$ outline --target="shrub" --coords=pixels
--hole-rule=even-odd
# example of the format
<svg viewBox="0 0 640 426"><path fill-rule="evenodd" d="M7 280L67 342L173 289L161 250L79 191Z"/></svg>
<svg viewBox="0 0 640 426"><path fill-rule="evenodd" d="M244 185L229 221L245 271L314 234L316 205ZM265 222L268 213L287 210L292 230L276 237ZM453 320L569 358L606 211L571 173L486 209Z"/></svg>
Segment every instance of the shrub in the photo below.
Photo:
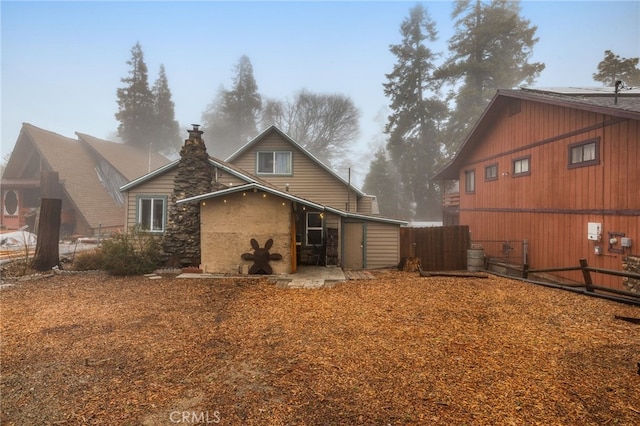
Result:
<svg viewBox="0 0 640 426"><path fill-rule="evenodd" d="M139 275L152 272L156 269L162 260L160 243L158 239L150 233L135 227L129 233L113 235L111 239L104 241L102 245L103 263L104 269L109 273L115 275Z"/></svg>
<svg viewBox="0 0 640 426"><path fill-rule="evenodd" d="M72 269L80 271L100 270L104 269L104 255L101 249L85 251L76 254L72 265Z"/></svg>

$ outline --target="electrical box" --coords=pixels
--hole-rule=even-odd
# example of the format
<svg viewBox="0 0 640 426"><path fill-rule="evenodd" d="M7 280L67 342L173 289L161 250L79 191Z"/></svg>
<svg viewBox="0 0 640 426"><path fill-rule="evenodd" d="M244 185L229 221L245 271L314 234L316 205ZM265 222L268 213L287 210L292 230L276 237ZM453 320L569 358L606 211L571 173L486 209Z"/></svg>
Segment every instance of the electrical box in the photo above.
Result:
<svg viewBox="0 0 640 426"><path fill-rule="evenodd" d="M626 247L627 248L632 247L632 239L630 238L622 237L620 241L622 247Z"/></svg>
<svg viewBox="0 0 640 426"><path fill-rule="evenodd" d="M600 241L601 235L602 226L601 223L592 222L588 222L588 229L587 234L588 240L595 241Z"/></svg>

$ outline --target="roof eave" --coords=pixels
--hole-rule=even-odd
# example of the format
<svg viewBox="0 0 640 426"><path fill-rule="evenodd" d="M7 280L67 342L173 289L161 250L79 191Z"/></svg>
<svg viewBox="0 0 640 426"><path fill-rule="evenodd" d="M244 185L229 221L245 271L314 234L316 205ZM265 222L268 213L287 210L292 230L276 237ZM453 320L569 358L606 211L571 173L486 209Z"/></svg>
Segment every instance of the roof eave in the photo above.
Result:
<svg viewBox="0 0 640 426"><path fill-rule="evenodd" d="M164 173L169 170L177 166L180 160L179 159L171 162L159 168L136 179L135 179L119 188L121 192L127 191L159 175Z"/></svg>
<svg viewBox="0 0 640 426"><path fill-rule="evenodd" d="M255 182L242 185L230 187L225 189L191 197L176 201L176 204L181 204L191 202L197 202L233 193L254 190L258 190L272 194L288 200L321 210L325 210L325 206L313 202L276 189L265 186Z"/></svg>

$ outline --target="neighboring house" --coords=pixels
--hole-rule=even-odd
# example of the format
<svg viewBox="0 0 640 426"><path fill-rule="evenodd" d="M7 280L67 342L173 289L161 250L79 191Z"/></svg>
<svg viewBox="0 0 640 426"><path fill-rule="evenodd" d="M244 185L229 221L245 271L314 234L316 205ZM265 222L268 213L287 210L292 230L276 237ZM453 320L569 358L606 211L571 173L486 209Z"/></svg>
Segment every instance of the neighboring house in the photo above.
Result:
<svg viewBox="0 0 640 426"><path fill-rule="evenodd" d="M450 164L435 176L435 180L460 180L458 223L470 226L472 241L509 241L528 240L528 262L531 268L551 268L577 266L581 258L587 259L589 265L613 270L632 269L631 263L637 263L640 250L640 91L636 89L614 94L612 89L522 89L498 91ZM624 289L622 278L597 274L596 281L613 288ZM557 272L563 280L582 281L581 272ZM487 244L483 247L487 255L500 258L499 246Z"/></svg>
<svg viewBox="0 0 640 426"><path fill-rule="evenodd" d="M77 140L62 136L24 122L2 178L2 209L1 224L4 229L17 229L27 225L33 232L40 205L41 193L41 172L57 172L60 184L62 202L61 225L61 236L76 235L92 236L123 229L125 224L124 198L118 187L137 177L165 164L169 161L163 156L146 152L127 145L111 142L76 132Z"/></svg>
<svg viewBox="0 0 640 426"><path fill-rule="evenodd" d="M200 203L202 268L208 272L223 273L236 273L240 270L247 270L252 263L241 258L244 253L253 253L252 238L263 248L268 240L274 240L269 253L279 253L283 259L271 262L274 274L294 272L298 264L320 264L339 265L349 269L375 268L395 266L399 263L399 227L407 222L378 216L376 198L366 195L318 160L310 153L275 126L271 126L235 153L226 161L210 158L210 163L214 170L214 191L178 201ZM127 197L127 224L157 224L147 227L155 232L162 233L166 224L166 216L173 188L173 180L177 172L179 160L127 184L121 188ZM153 221L154 215L162 220Z"/></svg>

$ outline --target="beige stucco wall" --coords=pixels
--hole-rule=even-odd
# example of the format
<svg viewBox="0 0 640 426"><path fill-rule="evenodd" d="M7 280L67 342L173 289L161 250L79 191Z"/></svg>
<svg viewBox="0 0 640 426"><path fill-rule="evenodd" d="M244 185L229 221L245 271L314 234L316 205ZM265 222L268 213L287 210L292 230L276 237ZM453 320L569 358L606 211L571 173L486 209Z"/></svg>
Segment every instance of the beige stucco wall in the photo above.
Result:
<svg viewBox="0 0 640 426"><path fill-rule="evenodd" d="M274 274L291 273L291 220L292 208L290 202L270 194L249 191L245 193L237 193L211 199L201 202L201 239L202 269L206 272L235 274L242 270L242 265L250 266L254 262L241 260L241 254L254 252L250 242L253 237L258 241L260 247L264 247L267 239L273 239L274 243L269 252L282 254L282 260L270 262Z"/></svg>

